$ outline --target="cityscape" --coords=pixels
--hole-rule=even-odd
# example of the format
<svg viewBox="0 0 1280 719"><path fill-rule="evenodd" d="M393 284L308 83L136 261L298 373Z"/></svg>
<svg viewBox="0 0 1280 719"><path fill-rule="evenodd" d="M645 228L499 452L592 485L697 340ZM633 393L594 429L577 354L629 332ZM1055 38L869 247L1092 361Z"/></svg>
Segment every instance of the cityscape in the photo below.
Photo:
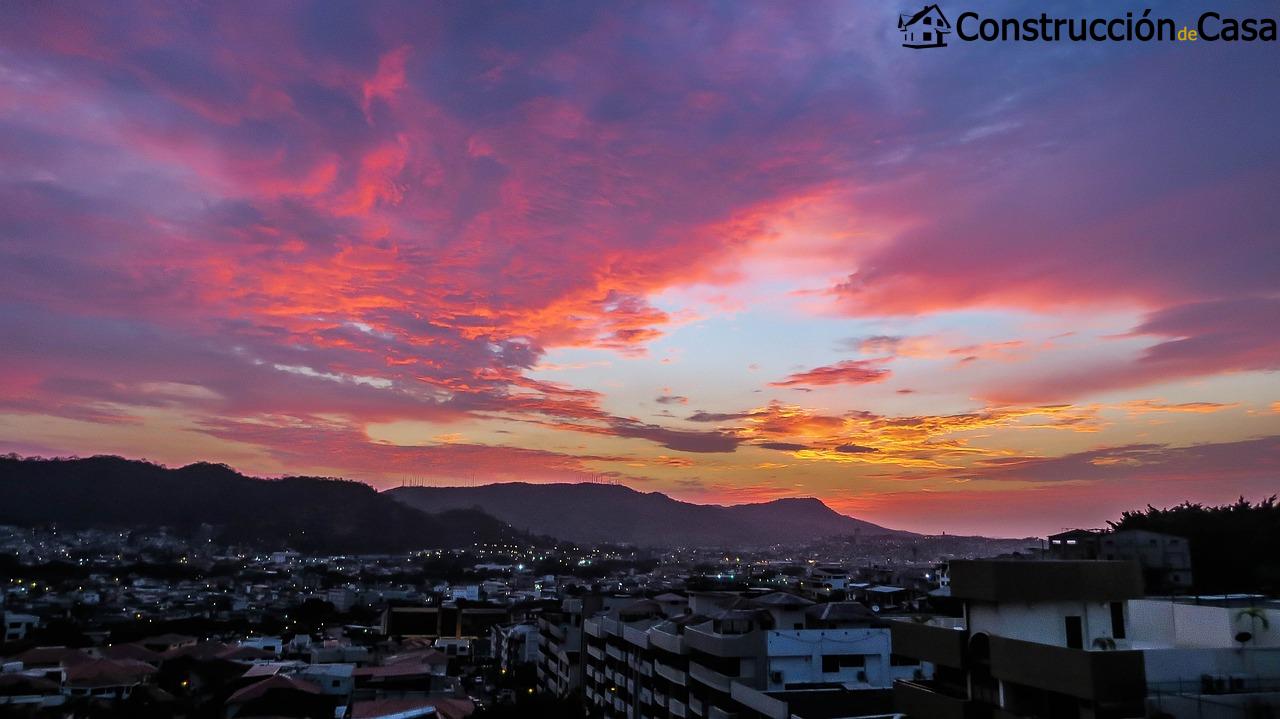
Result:
<svg viewBox="0 0 1280 719"><path fill-rule="evenodd" d="M1106 527L1014 539L903 532L836 515L818 501L675 509L662 504L667 517L710 510L723 531L744 515L755 536L688 534L641 517L647 541L588 541L597 511L589 500L604 491L624 515L638 516L635 499L656 499L610 484L491 485L437 490L410 486L378 493L362 484L322 478L254 479L219 464L169 468L120 458L42 459L0 458L0 523L0 544L3 631L0 712L24 717L289 717L387 719L534 716L832 719L852 717L1268 716L1280 703L1280 507L1275 500L1127 512ZM538 532L539 496L548 497L569 540ZM225 512L203 494L256 497ZM388 518L432 533L394 533ZM121 515L94 509L114 502L131 510ZM259 511L280 518L257 527ZM625 537L626 518L608 520Z"/></svg>
<svg viewBox="0 0 1280 719"><path fill-rule="evenodd" d="M8 0L0 3L0 719L1275 719L1280 716L1280 83L1275 2L1172 0L1150 8L1098 3L888 3L865 0L429 0L222 2L199 0Z"/></svg>

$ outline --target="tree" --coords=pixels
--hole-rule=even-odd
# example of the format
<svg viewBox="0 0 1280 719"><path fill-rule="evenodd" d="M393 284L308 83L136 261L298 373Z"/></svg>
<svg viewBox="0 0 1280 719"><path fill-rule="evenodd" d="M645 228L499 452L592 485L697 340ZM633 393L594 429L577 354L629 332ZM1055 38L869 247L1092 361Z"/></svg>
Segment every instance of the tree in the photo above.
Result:
<svg viewBox="0 0 1280 719"><path fill-rule="evenodd" d="M1242 644L1256 639L1257 635L1257 627L1260 623L1264 631L1270 629L1270 621L1263 609L1256 607L1249 607L1239 611L1236 616L1236 620L1239 621L1246 619L1250 620L1250 632L1241 632L1236 635L1236 639Z"/></svg>
<svg viewBox="0 0 1280 719"><path fill-rule="evenodd" d="M1235 503L1219 506L1208 506L1188 502L1161 510L1149 505L1144 511L1125 511L1119 520L1108 523L1116 530L1141 529L1184 537L1189 541L1194 585L1196 593L1226 593L1239 592L1273 594L1280 592L1280 507L1274 495L1253 504L1242 497Z"/></svg>

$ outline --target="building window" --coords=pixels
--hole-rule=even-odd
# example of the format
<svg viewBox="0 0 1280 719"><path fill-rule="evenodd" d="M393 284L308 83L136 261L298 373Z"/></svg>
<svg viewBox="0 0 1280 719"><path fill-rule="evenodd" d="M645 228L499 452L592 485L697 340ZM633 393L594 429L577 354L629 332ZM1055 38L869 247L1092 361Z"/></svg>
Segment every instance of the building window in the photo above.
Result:
<svg viewBox="0 0 1280 719"><path fill-rule="evenodd" d="M865 659L863 655L823 655L822 660L822 673L837 673L844 668L863 668L865 665Z"/></svg>
<svg viewBox="0 0 1280 719"><path fill-rule="evenodd" d="M1112 631L1112 637L1115 639L1124 639L1126 636L1124 620L1124 606L1122 602L1114 601L1110 603L1110 608Z"/></svg>
<svg viewBox="0 0 1280 719"><path fill-rule="evenodd" d="M1067 647L1074 649L1083 649L1083 637L1082 618L1079 616L1065 616L1066 639Z"/></svg>

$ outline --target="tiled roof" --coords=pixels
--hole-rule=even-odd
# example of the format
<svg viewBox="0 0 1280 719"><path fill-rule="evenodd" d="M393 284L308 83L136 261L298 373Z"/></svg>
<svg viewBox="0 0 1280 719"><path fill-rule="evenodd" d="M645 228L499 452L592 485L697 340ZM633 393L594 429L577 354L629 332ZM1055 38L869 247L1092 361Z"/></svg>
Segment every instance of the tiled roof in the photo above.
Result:
<svg viewBox="0 0 1280 719"><path fill-rule="evenodd" d="M311 682L283 675L276 675L250 685L241 689L230 696L227 701L228 704L246 703L257 699L272 691L296 691L311 694L321 694L321 689Z"/></svg>
<svg viewBox="0 0 1280 719"><path fill-rule="evenodd" d="M79 663L66 669L66 685L84 687L125 686L139 683L146 677L157 672L156 668L146 662L130 659L97 659L87 662Z"/></svg>

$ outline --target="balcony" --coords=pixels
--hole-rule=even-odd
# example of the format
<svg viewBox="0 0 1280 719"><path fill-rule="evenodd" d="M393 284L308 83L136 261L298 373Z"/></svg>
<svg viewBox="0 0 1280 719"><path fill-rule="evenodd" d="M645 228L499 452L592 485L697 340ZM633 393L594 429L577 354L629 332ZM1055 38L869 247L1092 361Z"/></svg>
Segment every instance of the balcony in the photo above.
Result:
<svg viewBox="0 0 1280 719"><path fill-rule="evenodd" d="M762 640L762 634L758 632L743 634L719 634L687 628L684 637L684 643L687 648L702 651L715 656L726 657L735 657L750 656L756 654Z"/></svg>
<svg viewBox="0 0 1280 719"><path fill-rule="evenodd" d="M656 628L649 631L649 641L651 645L674 654L682 654L685 652L683 638L681 635L668 633Z"/></svg>
<svg viewBox="0 0 1280 719"><path fill-rule="evenodd" d="M731 689L732 678L703 666L695 662L691 662L689 666L689 676L693 679L700 682L721 692L728 694Z"/></svg>
<svg viewBox="0 0 1280 719"><path fill-rule="evenodd" d="M734 682L731 687L730 697L733 701L753 712L752 716L759 715L768 719L786 719L791 716L787 702L772 697L762 691L751 688L739 682Z"/></svg>
<svg viewBox="0 0 1280 719"><path fill-rule="evenodd" d="M682 702L675 699L670 699L668 706L669 711L672 716L683 718L687 716L686 705Z"/></svg>
<svg viewBox="0 0 1280 719"><path fill-rule="evenodd" d="M565 641L565 633L562 627L557 624L546 622L540 623L540 632L545 636L560 642Z"/></svg>
<svg viewBox="0 0 1280 719"><path fill-rule="evenodd" d="M642 648L647 648L649 644L648 632L644 629L629 626L623 627L622 636L624 641L637 647Z"/></svg>
<svg viewBox="0 0 1280 719"><path fill-rule="evenodd" d="M726 711L716 706L709 706L707 714L708 719L736 719L737 714Z"/></svg>
<svg viewBox="0 0 1280 719"><path fill-rule="evenodd" d="M1004 681L1093 701L1108 703L1142 702L1146 687L1144 658L1141 651L1088 651L992 636L990 640L991 675Z"/></svg>
<svg viewBox="0 0 1280 719"><path fill-rule="evenodd" d="M913 717L927 717L931 719L976 719L981 712L967 699L943 693L936 686L924 682L896 681L893 686L894 709L898 712Z"/></svg>
<svg viewBox="0 0 1280 719"><path fill-rule="evenodd" d="M654 669L655 673L659 676L674 684L685 686L687 681L685 672L676 668L670 667L660 662L655 662Z"/></svg>
<svg viewBox="0 0 1280 719"><path fill-rule="evenodd" d="M964 629L945 627L929 624L922 624L904 620L890 622L890 628L893 653L945 666L962 669L968 667L965 660L968 634Z"/></svg>

